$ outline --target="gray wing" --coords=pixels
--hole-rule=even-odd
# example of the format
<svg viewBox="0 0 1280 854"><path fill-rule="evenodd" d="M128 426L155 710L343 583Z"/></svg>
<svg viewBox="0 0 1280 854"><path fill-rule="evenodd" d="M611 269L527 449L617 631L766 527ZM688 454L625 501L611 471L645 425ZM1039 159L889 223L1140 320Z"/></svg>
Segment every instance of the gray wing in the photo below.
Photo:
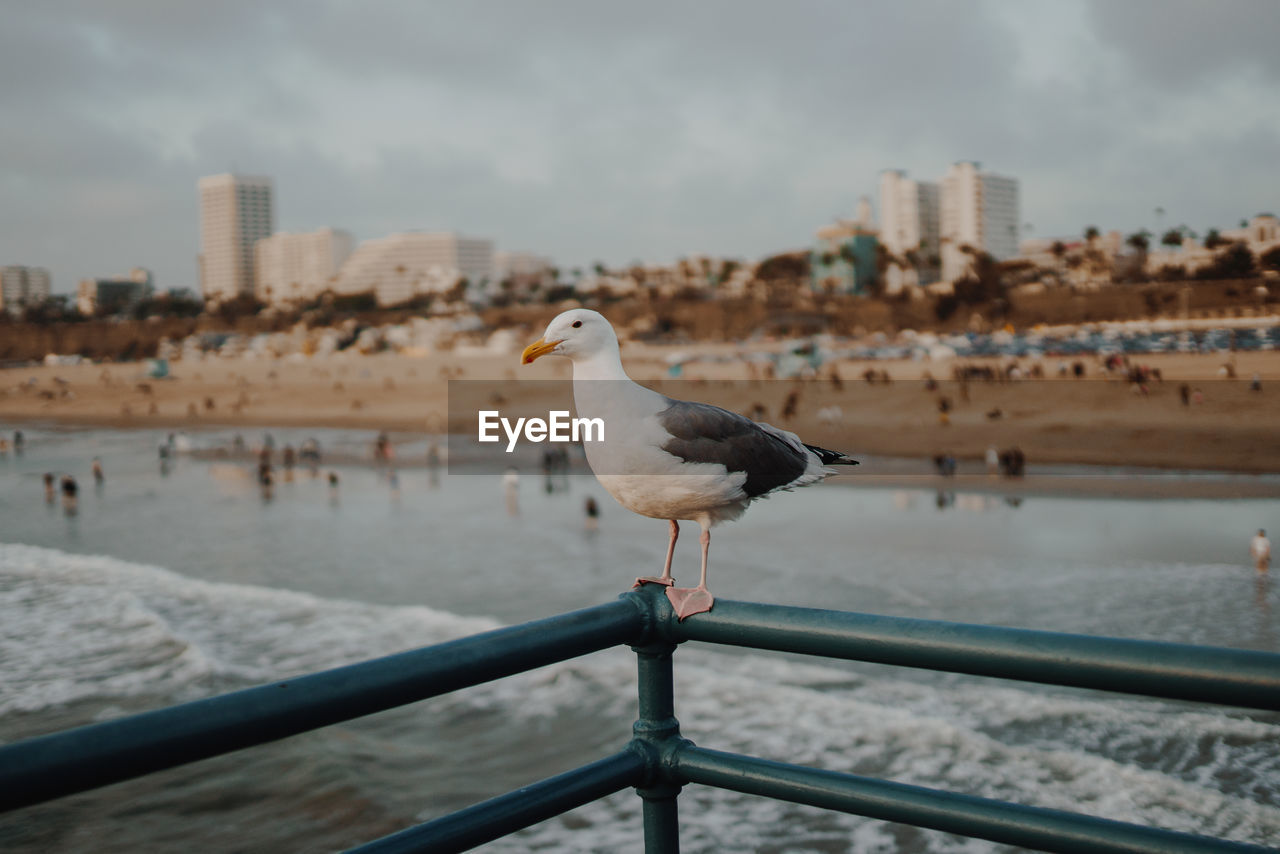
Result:
<svg viewBox="0 0 1280 854"><path fill-rule="evenodd" d="M743 488L747 495L753 498L790 484L805 472L809 463L807 453L791 445L781 438L762 429L748 418L721 408L701 403L668 399L670 405L658 414L659 423L672 437L661 447L665 451L689 463L719 463L731 472L745 472L747 476Z"/></svg>

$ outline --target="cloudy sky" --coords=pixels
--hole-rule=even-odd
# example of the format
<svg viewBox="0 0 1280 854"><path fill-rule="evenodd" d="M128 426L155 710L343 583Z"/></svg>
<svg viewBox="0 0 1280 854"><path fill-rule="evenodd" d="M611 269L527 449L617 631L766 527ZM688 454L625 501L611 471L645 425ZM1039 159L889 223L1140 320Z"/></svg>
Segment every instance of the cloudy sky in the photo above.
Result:
<svg viewBox="0 0 1280 854"><path fill-rule="evenodd" d="M814 230L875 192L880 169L905 168L915 177L937 179L954 160L972 159L1021 181L1023 218L1036 236L1076 235L1089 223L1108 229L1225 225L1280 204L1280 9L1276 0L1032 0L865 2L474 0L467 2L174 2L170 0L0 1L0 262L48 266L57 291L71 291L79 278L150 266L161 288L195 286L198 243L197 177L231 170L274 177L279 230L345 227L361 240L400 230L453 230L494 239L499 249L535 249L565 266L671 260L689 252L756 258L809 243Z"/></svg>

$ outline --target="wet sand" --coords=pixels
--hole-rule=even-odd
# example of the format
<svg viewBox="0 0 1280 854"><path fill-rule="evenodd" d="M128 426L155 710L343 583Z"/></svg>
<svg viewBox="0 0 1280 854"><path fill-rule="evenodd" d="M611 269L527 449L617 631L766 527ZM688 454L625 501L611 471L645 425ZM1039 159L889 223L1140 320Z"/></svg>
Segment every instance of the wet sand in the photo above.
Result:
<svg viewBox="0 0 1280 854"><path fill-rule="evenodd" d="M627 345L623 358L634 378L673 396L712 402L743 413L760 403L769 422L795 431L807 441L863 455L915 459L918 472L860 473L863 480L919 477L935 454L951 454L966 465L979 465L988 447L1022 449L1033 475L1037 466L1067 464L1263 474L1280 472L1280 352L1234 353L1235 380L1220 376L1227 354L1141 356L1141 363L1159 368L1165 380L1148 384L1145 394L1120 378L1107 378L1091 358L1085 380L1057 379L1058 359L1039 362L1051 379L996 383L952 381L949 362L840 362L841 388L825 378L805 381L752 379L736 345L666 348ZM545 410L558 403L538 397L551 384L525 384L525 380L569 379L568 361L549 358L523 368L517 354L461 349L420 358L387 354L304 360L213 360L172 363L170 379L146 379L143 364L15 368L0 370L0 426L7 430L24 423L194 430L204 426L327 427L384 430L416 435L474 428L448 408L448 379L486 380L502 405ZM719 354L724 362L688 364L680 380L667 377L667 358L676 352ZM893 383L868 385L860 376L868 367L890 373ZM1199 400L1183 406L1178 390L1183 381L1199 392ZM792 391L798 394L797 415L782 419L783 402ZM937 405L944 396L952 406L944 425ZM928 390L922 380L926 372L940 379L937 390ZM1262 392L1250 391L1249 380L1256 371L1262 379ZM1000 364L996 360L965 360L970 364ZM1123 489L1164 489L1157 484Z"/></svg>

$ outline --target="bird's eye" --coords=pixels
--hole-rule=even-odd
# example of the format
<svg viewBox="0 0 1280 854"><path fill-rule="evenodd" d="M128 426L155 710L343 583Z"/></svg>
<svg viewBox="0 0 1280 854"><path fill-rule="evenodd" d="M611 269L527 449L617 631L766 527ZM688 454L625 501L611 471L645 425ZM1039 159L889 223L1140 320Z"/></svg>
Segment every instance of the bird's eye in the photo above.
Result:
<svg viewBox="0 0 1280 854"><path fill-rule="evenodd" d="M579 321L575 321L572 325L573 328L580 328L582 325L582 320L577 320Z"/></svg>

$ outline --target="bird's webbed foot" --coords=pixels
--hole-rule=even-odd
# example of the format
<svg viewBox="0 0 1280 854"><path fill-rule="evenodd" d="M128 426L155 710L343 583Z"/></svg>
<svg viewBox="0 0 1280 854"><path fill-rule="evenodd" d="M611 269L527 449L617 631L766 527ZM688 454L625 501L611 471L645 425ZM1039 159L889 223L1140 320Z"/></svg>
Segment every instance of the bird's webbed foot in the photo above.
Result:
<svg viewBox="0 0 1280 854"><path fill-rule="evenodd" d="M714 603L714 597L704 585L694 588L680 588L670 587L665 593L680 621L692 615L710 611Z"/></svg>

